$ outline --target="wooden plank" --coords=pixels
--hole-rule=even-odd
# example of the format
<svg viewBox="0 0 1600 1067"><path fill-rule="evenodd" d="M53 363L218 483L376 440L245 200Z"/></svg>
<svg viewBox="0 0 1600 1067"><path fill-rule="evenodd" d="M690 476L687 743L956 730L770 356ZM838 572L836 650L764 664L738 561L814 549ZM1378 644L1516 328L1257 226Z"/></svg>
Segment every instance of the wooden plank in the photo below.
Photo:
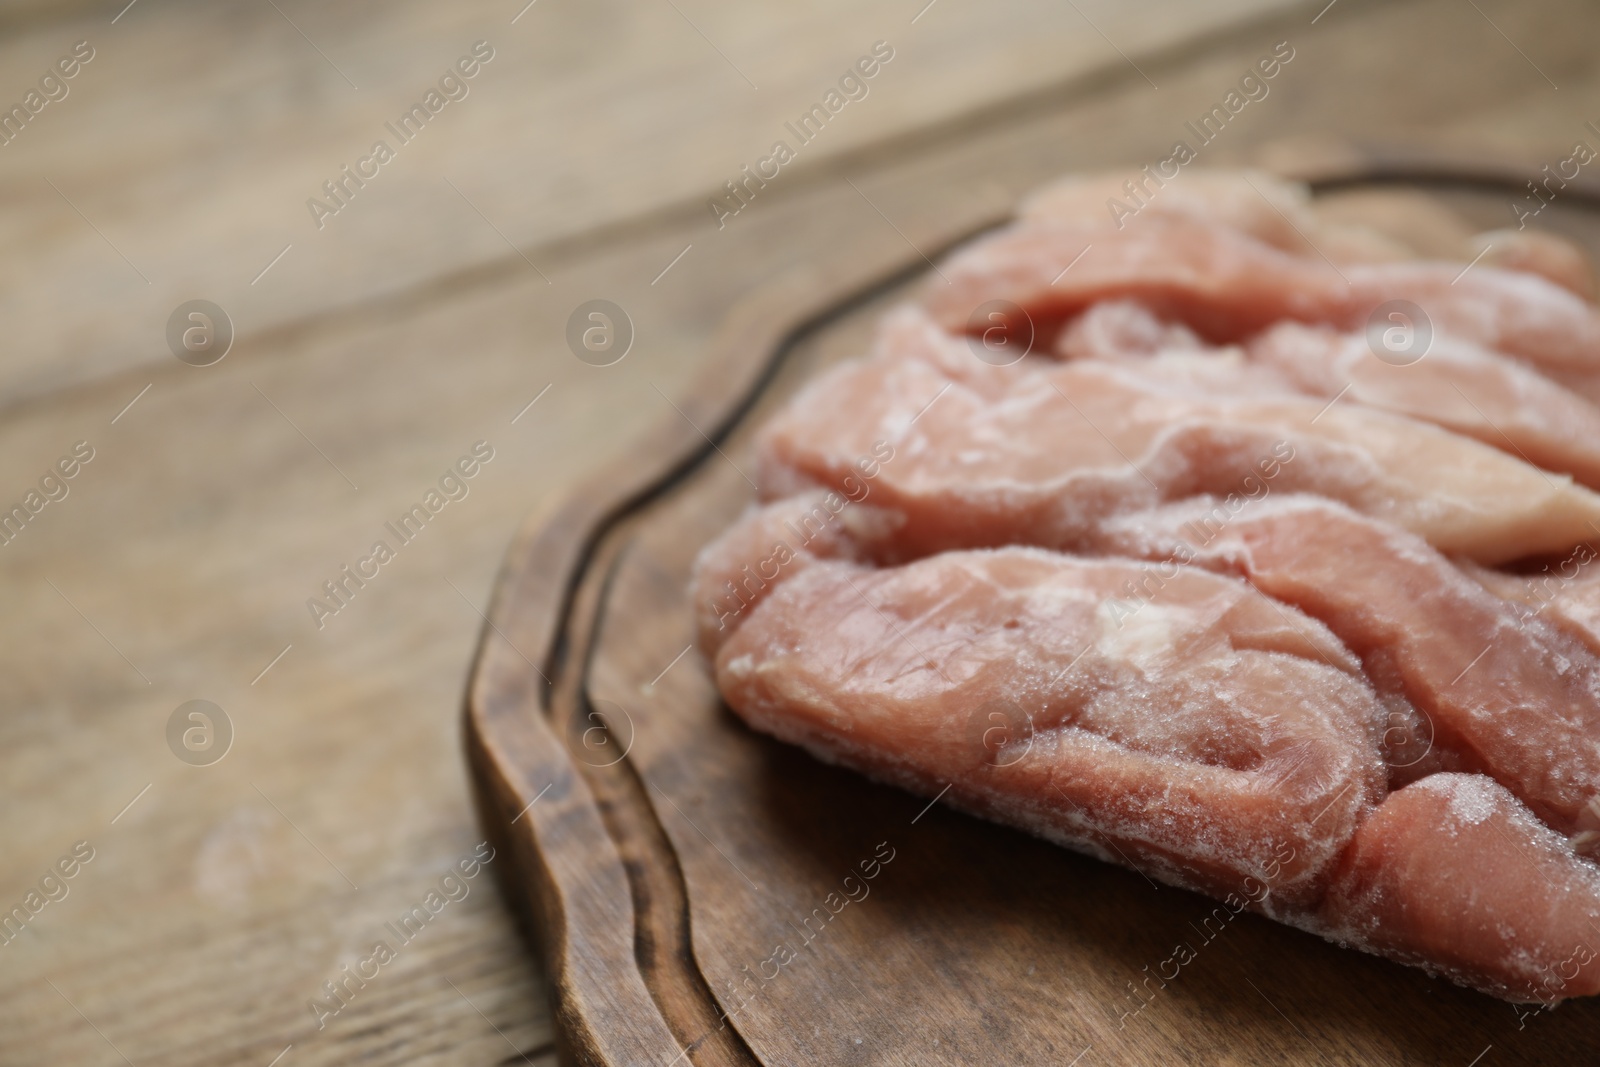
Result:
<svg viewBox="0 0 1600 1067"><path fill-rule="evenodd" d="M1232 0L1198 9L1172 0L1133 13L1103 2L1044 8L1012 0L997 6L938 5L913 24L916 6L883 0L757 8L699 3L541 3L526 10L509 0L219 7L191 2L136 5L112 26L113 12L40 23L0 44L0 68L15 72L7 91L20 95L75 41L88 40L96 57L5 151L0 233L28 248L0 277L0 310L18 347L0 370L0 400L166 356L162 326L177 303L201 295L228 309L242 337L320 310L405 287L506 254L509 240L546 272L559 270L557 248L592 240L594 230L662 213L708 225L707 194L767 153L786 128L881 38L895 56L794 166L806 170L910 128L1123 60L1084 20L1092 17L1125 52L1141 54L1276 7L1287 0ZM409 144L386 130L480 39L495 55ZM307 205L343 168L356 165L382 139L396 156L318 228Z"/></svg>

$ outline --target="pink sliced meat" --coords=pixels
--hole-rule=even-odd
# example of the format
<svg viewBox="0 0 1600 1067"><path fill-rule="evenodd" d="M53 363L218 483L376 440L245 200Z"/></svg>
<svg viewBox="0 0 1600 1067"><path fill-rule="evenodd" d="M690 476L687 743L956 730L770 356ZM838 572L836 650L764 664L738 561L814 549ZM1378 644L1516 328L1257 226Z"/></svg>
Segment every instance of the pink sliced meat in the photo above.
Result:
<svg viewBox="0 0 1600 1067"><path fill-rule="evenodd" d="M1175 575L1149 603L1127 597L1150 569L1128 561L1079 559L1034 549L954 552L884 570L838 561L815 561L773 587L722 645L716 657L716 680L729 703L750 725L837 762L929 796L943 795L964 807L1181 885L1244 896L1271 913L1310 905L1355 826L1383 794L1384 773L1377 747L1383 711L1348 655L1330 662L1308 648L1305 634L1321 627L1232 580L1196 571Z"/></svg>
<svg viewBox="0 0 1600 1067"><path fill-rule="evenodd" d="M1212 341L1239 340L1285 317L1316 322L1348 317L1351 288L1331 265L1276 249L1232 228L1176 216L1153 216L1121 230L1098 223L1063 224L1027 219L976 241L952 255L925 289L925 306L942 327L956 333L967 330L975 311L990 301L1005 299L1025 309L1043 335L1089 305L1108 299L1137 298L1166 319L1184 322Z"/></svg>
<svg viewBox="0 0 1600 1067"><path fill-rule="evenodd" d="M1297 255L1316 255L1307 237L1318 229L1318 220L1310 208L1307 187L1258 171L1192 169L1158 186L1155 180L1121 172L1067 177L1036 190L1021 205L1018 214L1021 219L1058 224L1110 224L1122 228L1156 217L1175 217L1225 225L1281 250ZM1111 211L1113 200L1126 208L1139 207L1136 216Z"/></svg>
<svg viewBox="0 0 1600 1067"><path fill-rule="evenodd" d="M1465 256L1470 259L1481 254L1480 264L1540 275L1587 301L1593 302L1596 296L1596 282L1593 265L1585 251L1571 241L1558 235L1533 229L1503 229L1475 235Z"/></svg>
<svg viewBox="0 0 1600 1067"><path fill-rule="evenodd" d="M1581 642L1593 652L1600 656L1600 569L1594 565L1600 554L1592 542L1575 545L1572 550L1528 573L1514 573L1463 563L1462 570L1496 595L1514 604L1523 618L1541 618Z"/></svg>
<svg viewBox="0 0 1600 1067"><path fill-rule="evenodd" d="M1390 795L1361 825L1341 860L1316 920L1307 924L1340 942L1429 970L1507 1000L1548 1004L1600 992L1600 867L1575 856L1561 837L1539 823L1510 792L1479 774L1437 774Z"/></svg>
<svg viewBox="0 0 1600 1067"><path fill-rule="evenodd" d="M1444 427L1552 471L1573 475L1586 486L1600 486L1600 407L1510 357L1448 337L1436 337L1422 359L1400 365L1376 357L1365 335L1290 321L1280 322L1242 346L1211 347L1181 324L1165 322L1137 301L1117 300L1095 304L1065 326L1055 346L1061 358L1144 364L1153 376L1193 380L1199 388L1226 395L1298 393L1378 408Z"/></svg>
<svg viewBox="0 0 1600 1067"><path fill-rule="evenodd" d="M1349 334L1327 328L1285 321L1252 340L1247 347L1249 359L1308 394L1368 405L1439 425L1525 459L1545 469L1571 475L1587 486L1600 486L1600 407L1514 360L1450 337L1436 337L1426 355L1416 362L1398 366L1375 357L1364 334Z"/></svg>
<svg viewBox="0 0 1600 1067"><path fill-rule="evenodd" d="M1110 362L1134 361L1172 352L1219 354L1228 350L1209 346L1184 324L1163 320L1143 304L1131 299L1111 299L1094 304L1068 323L1056 340L1055 353L1065 359L1092 359Z"/></svg>
<svg viewBox="0 0 1600 1067"><path fill-rule="evenodd" d="M858 460L882 442L898 442L874 485L878 503L907 515L907 552L918 555L952 547L1018 542L1067 546L1107 515L1207 492L1225 495L1272 468L1278 489L1319 493L1411 530L1445 551L1490 564L1568 546L1600 524L1600 497L1470 439L1381 411L1293 396L1228 399L1129 365L1029 363L993 369L973 358L965 380L943 371L948 350L922 359L915 330L896 330L874 358L836 368L815 382L764 428L758 443L764 493L772 498L819 486L840 490Z"/></svg>
<svg viewBox="0 0 1600 1067"><path fill-rule="evenodd" d="M1097 543L1102 550L1149 558L1175 558L1240 575L1259 590L1320 620L1358 657L1378 691L1401 695L1427 718L1434 745L1455 757L1454 766L1490 773L1559 831L1576 832L1580 814L1600 792L1600 664L1586 647L1542 620L1527 618L1467 576L1417 538L1326 501L1301 497L1267 497L1238 503L1198 500L1108 522Z"/></svg>
<svg viewBox="0 0 1600 1067"><path fill-rule="evenodd" d="M1600 310L1538 274L1479 265L1464 273L1461 265L1435 262L1396 262L1336 267L1331 263L1283 252L1230 227L1178 216L1155 216L1120 229L1088 224L1070 225L1027 219L976 241L954 254L928 284L923 302L936 320L951 333L971 330L974 313L991 301L1004 300L1021 307L1045 336L1088 306L1106 299L1133 298L1166 319L1183 322L1214 342L1240 341L1282 319L1324 324L1347 330L1363 329L1371 313L1390 300L1406 300L1420 308L1433 329L1522 359L1552 378L1592 399L1600 399Z"/></svg>
<svg viewBox="0 0 1600 1067"><path fill-rule="evenodd" d="M1354 266L1344 269L1351 283L1349 312L1342 323L1330 318L1328 323L1356 328L1364 324L1368 313L1382 303L1397 299L1410 301L1422 309L1437 331L1523 359L1543 374L1589 398L1600 402L1600 311L1580 297L1536 274L1477 265L1463 273L1463 265L1433 262L1414 262Z"/></svg>
<svg viewBox="0 0 1600 1067"><path fill-rule="evenodd" d="M898 518L864 503L865 493L852 498L841 493L807 492L750 509L740 520L702 550L696 560L694 597L699 648L712 656L749 613L780 582L793 577L818 559L864 560L892 537Z"/></svg>

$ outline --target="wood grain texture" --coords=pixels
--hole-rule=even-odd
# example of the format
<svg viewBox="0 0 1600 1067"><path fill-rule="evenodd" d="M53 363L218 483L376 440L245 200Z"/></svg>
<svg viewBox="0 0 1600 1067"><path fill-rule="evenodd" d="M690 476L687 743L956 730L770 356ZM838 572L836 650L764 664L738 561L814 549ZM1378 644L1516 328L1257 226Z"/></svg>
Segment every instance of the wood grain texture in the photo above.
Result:
<svg viewBox="0 0 1600 1067"><path fill-rule="evenodd" d="M1467 1062L1490 1046L1509 1064L1563 1063L1585 1055L1600 1028L1600 1002L1574 1002L1551 1014L1509 1005L1209 901L869 782L748 729L724 707L694 641L689 571L696 553L752 501L750 435L760 419L821 368L864 351L873 319L912 282L869 289L843 270L823 284L790 281L743 304L691 396L707 441L683 433L680 419L606 480L610 494L579 496L536 537L513 548L484 639L466 714L477 777L497 800L483 814L508 837L555 976L559 1023L574 1030L573 1062L604 1067L638 1060L621 1040L652 1041L657 1018L672 1032L672 1044L648 1052L719 1064L1067 1063L1095 1051L1099 1062L1265 1065L1312 1057L1326 1063ZM1487 224L1516 185L1489 163L1452 175L1447 161L1374 159L1383 182L1363 183L1349 166L1331 176L1339 213L1422 245L1447 247ZM631 917L634 957L610 951L600 983L572 945L619 928L586 929L571 903L594 892L594 868L604 868L617 912ZM1589 224L1569 231L1600 256L1600 197L1593 186L1569 190ZM612 998L635 983L648 989L657 1012L619 1018ZM514 646L540 649L553 687L536 695ZM575 775L589 788L543 807L537 783ZM1448 179L1433 186L1393 184L1406 165ZM581 818L587 835L603 826L606 842L568 832ZM916 255L906 262L919 283L924 262ZM540 770L513 785L530 758ZM531 801L527 826L510 822Z"/></svg>
<svg viewBox="0 0 1600 1067"><path fill-rule="evenodd" d="M656 219L708 233L707 198L754 161L878 39L895 47L895 58L794 166L805 171L890 136L1123 60L1084 20L1095 19L1127 53L1147 53L1287 5L1285 0L1227 0L1198 7L1169 0L1121 14L1106 0L1083 0L1080 9L1007 0L978 10L945 3L911 24L918 7L891 0L789 5L543 0L512 21L528 0L474 0L468 3L216 4L140 2L112 25L121 5L35 25L0 47L0 68L15 72L9 91L20 95L71 43L86 39L97 51L62 102L48 105L5 153L0 235L29 243L30 255L7 260L0 276L0 313L29 357L13 357L0 373L0 400L165 356L161 327L178 302L203 295L229 309L243 335L505 256L512 241L539 270L560 273L563 251ZM480 39L495 56L410 144L385 131ZM334 217L316 225L306 203L324 187L382 139L397 153ZM287 244L293 249L258 283L254 279Z"/></svg>
<svg viewBox="0 0 1600 1067"><path fill-rule="evenodd" d="M247 283L275 252L273 203L295 211L374 111L379 85L408 97L482 5L279 6L343 67L352 56L386 77L352 93L270 6L138 2L114 29L138 28L136 49L99 36L122 4L4 8L4 100L16 97L71 40L107 40L105 83L87 83L0 156L6 343L0 350L0 501L14 501L77 439L98 451L70 492L0 551L5 668L0 698L0 901L15 904L74 840L92 840L98 855L62 900L0 951L0 1063L109 1063L227 1064L326 1063L478 1064L553 1059L547 983L507 909L481 881L320 1031L307 1002L480 840L455 717L497 566L525 516L600 475L677 404L693 413L695 377L731 307L798 265L842 272L858 259L887 263L1063 170L1144 163L1272 41L1292 37L1301 54L1266 102L1213 146L1217 163L1243 160L1288 136L1440 137L1475 151L1493 143L1530 162L1559 159L1600 107L1600 72L1589 48L1600 14L1575 0L1478 6L1562 87L1556 94L1476 10L1452 0L1342 0L1313 26L1301 6L1199 37L1182 17L1079 5L1161 87L1157 92L1092 30L941 0L916 25L912 45L940 26L924 61L907 45L904 98L884 80L847 126L719 233L703 201L771 130L724 100L742 85L693 31L613 6L541 0L517 26L554 12L540 58L484 73L538 86L533 103L480 83L458 115L478 132L439 131L469 162L385 174L449 200L448 175L554 282L550 286L467 206L443 222L407 195L340 218L378 234L322 261L298 246L253 289ZM320 631L304 604L480 438L497 451L472 488ZM782 116L808 98L872 26L831 8L765 15L678 2L703 30L743 25L769 56L795 49ZM241 337L222 364L197 370L170 359L158 334L174 297L128 297L142 283L76 213L40 198L48 175L142 268L153 248L174 294L212 296L234 311ZM580 364L562 340L568 313L595 295L623 303L639 328L638 348L614 368ZM179 764L162 738L174 707L196 697L223 705L236 725L235 748L213 768ZM670 116L612 127L646 85ZM689 88L655 85L656 63L687 72ZM296 262L312 276L263 295ZM584 42L620 22L627 32L604 48Z"/></svg>

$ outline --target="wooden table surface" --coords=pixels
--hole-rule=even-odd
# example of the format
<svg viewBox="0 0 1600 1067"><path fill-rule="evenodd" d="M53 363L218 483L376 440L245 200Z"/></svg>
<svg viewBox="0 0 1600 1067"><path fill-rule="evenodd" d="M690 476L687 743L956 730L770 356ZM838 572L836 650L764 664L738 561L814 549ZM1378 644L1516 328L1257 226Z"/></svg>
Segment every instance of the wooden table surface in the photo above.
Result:
<svg viewBox="0 0 1600 1067"><path fill-rule="evenodd" d="M24 910L0 944L0 1064L552 1063L545 981L487 874L443 881L478 845L459 744L459 706L467 665L500 556L519 523L590 477L674 406L729 306L798 262L916 244L955 214L999 210L1040 179L1068 169L1149 163L1278 40L1296 53L1269 93L1204 150L1206 163L1231 164L1350 140L1437 144L1528 161L1561 161L1600 118L1599 9L1575 0L1351 0L1024 4L948 0L756 6L698 0L573 0L358 3L7 0L0 4L0 101L21 102L64 55L93 53L0 151L0 411L0 511L19 503L79 441L94 452L0 551L5 669L0 696L0 911ZM708 203L880 40L894 55L814 141L720 229ZM222 306L237 332L225 360L200 368L176 360L164 335L175 307L197 297ZM594 297L622 305L637 333L625 360L599 368L577 359L565 340L569 314ZM167 740L176 708L194 699L220 706L234 736L225 757L187 764ZM387 532L477 443L484 462L410 544ZM409 143L386 131L477 43L484 61ZM305 203L384 139L396 152L319 227ZM306 604L383 539L398 549L335 613L316 619ZM429 920L369 981L346 980L388 927L418 907ZM75 846L93 855L66 880L50 873Z"/></svg>

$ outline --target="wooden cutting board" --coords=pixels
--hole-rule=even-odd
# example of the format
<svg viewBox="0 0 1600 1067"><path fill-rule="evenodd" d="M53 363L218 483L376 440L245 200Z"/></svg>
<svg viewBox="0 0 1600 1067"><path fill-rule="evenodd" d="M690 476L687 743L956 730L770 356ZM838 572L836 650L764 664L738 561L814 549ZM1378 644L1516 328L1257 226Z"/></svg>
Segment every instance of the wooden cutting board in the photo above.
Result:
<svg viewBox="0 0 1600 1067"><path fill-rule="evenodd" d="M678 414L640 441L631 458L548 516L531 521L509 553L470 682L465 723L481 821L509 858L496 866L548 964L565 1059L582 1065L1083 1064L1537 1064L1593 1062L1600 1047L1600 1002L1566 1004L1553 1012L1514 1007L1248 914L1234 917L1211 901L865 780L749 730L723 706L693 641L687 581L694 554L753 499L750 430L819 368L861 354L881 310L904 297L943 250L925 246L902 256L799 267L736 310L696 388L672 399ZM1393 211L1395 186L1426 190L1486 228L1503 224L1524 180L1508 167L1366 152L1298 167L1354 213ZM1600 196L1576 186L1551 220L1600 254ZM950 219L947 245L999 220Z"/></svg>

